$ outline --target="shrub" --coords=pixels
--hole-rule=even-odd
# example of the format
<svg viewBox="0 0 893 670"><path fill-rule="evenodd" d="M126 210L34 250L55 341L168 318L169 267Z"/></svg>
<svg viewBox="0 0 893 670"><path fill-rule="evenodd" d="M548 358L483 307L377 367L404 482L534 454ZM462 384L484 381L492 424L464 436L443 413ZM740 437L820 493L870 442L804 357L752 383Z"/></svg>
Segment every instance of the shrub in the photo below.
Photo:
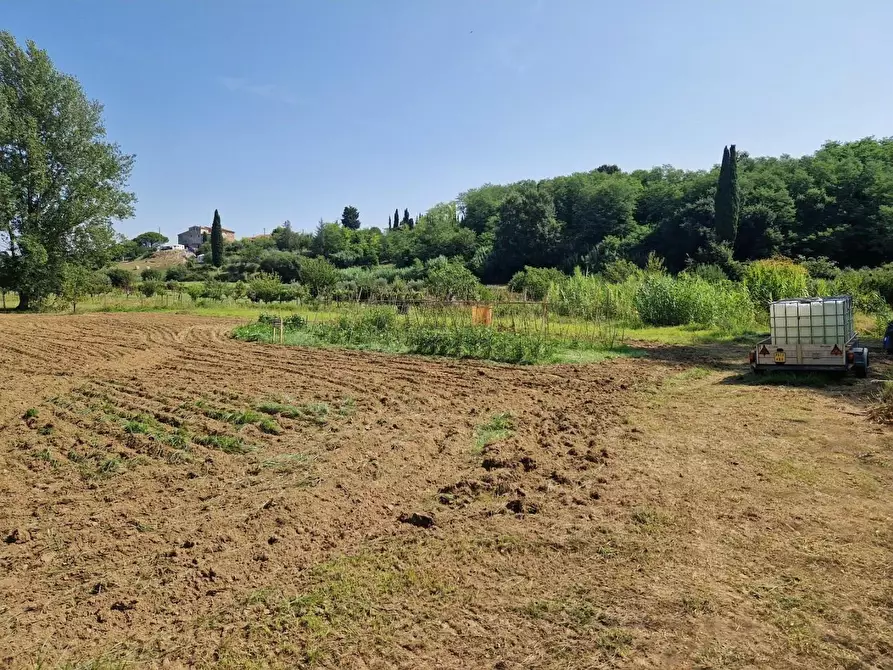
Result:
<svg viewBox="0 0 893 670"><path fill-rule="evenodd" d="M287 302L299 302L307 300L310 294L306 286L296 283L282 285L280 292L280 301Z"/></svg>
<svg viewBox="0 0 893 670"><path fill-rule="evenodd" d="M305 285L313 297L328 296L337 283L340 277L338 269L328 261L323 258L309 258L305 257L300 259L300 275L301 283Z"/></svg>
<svg viewBox="0 0 893 670"><path fill-rule="evenodd" d="M185 281L189 279L190 272L186 265L182 264L169 267L165 273L165 279L169 281Z"/></svg>
<svg viewBox="0 0 893 670"><path fill-rule="evenodd" d="M743 281L756 305L763 308L767 308L768 303L777 300L804 297L808 294L807 280L808 274L806 268L782 257L753 262L744 270Z"/></svg>
<svg viewBox="0 0 893 670"><path fill-rule="evenodd" d="M163 271L159 269L151 268L146 268L141 271L140 275L143 281L149 281L147 282L157 281L161 281L165 279L165 276Z"/></svg>
<svg viewBox="0 0 893 670"><path fill-rule="evenodd" d="M361 326L369 328L376 331L390 331L396 329L397 323L397 313L393 308L387 307L372 307L363 311L359 321Z"/></svg>
<svg viewBox="0 0 893 670"><path fill-rule="evenodd" d="M456 300L471 301L479 299L482 287L477 277L462 264L449 261L442 256L430 262L428 275L425 281L426 286L432 295L443 300Z"/></svg>
<svg viewBox="0 0 893 670"><path fill-rule="evenodd" d="M515 274L508 283L509 289L516 293L525 293L530 299L539 301L545 299L552 285L560 285L568 278L565 274L554 268L538 268L526 266L523 270Z"/></svg>
<svg viewBox="0 0 893 670"><path fill-rule="evenodd" d="M112 268L106 271L106 272L113 287L128 291L132 288L134 277L132 273L122 268Z"/></svg>
<svg viewBox="0 0 893 670"><path fill-rule="evenodd" d="M145 280L140 283L138 289L142 295L148 298L158 294L162 294L165 289L164 283L162 281L154 280L145 281Z"/></svg>
<svg viewBox="0 0 893 670"><path fill-rule="evenodd" d="M226 286L220 281L209 279L203 283L201 297L216 300L220 300L224 298L226 293Z"/></svg>
<svg viewBox="0 0 893 670"><path fill-rule="evenodd" d="M619 259L608 262L604 267L601 274L608 281L614 283L622 283L638 274L640 270L634 263L626 259Z"/></svg>
<svg viewBox="0 0 893 670"><path fill-rule="evenodd" d="M253 302L273 302L279 300L283 289L283 285L279 277L274 274L261 272L256 275L248 282L247 291L248 298Z"/></svg>
<svg viewBox="0 0 893 670"><path fill-rule="evenodd" d="M200 284L191 284L186 286L185 291L189 295L193 302L197 302L202 296L204 292L204 286Z"/></svg>
<svg viewBox="0 0 893 670"><path fill-rule="evenodd" d="M692 275L696 276L706 281L714 283L726 282L729 278L724 270L721 266L714 264L695 264L686 271Z"/></svg>

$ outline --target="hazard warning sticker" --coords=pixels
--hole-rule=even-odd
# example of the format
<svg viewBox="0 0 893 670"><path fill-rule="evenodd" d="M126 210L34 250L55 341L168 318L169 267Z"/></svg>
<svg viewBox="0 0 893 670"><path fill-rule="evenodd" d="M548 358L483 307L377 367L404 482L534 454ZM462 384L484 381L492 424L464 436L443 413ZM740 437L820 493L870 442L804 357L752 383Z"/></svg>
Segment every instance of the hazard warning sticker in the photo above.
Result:
<svg viewBox="0 0 893 670"><path fill-rule="evenodd" d="M842 351L836 343L833 348L830 353L832 354L830 355L841 355Z"/></svg>
<svg viewBox="0 0 893 670"><path fill-rule="evenodd" d="M764 344L760 351L760 355L769 355L769 353L770 353L768 349Z"/></svg>

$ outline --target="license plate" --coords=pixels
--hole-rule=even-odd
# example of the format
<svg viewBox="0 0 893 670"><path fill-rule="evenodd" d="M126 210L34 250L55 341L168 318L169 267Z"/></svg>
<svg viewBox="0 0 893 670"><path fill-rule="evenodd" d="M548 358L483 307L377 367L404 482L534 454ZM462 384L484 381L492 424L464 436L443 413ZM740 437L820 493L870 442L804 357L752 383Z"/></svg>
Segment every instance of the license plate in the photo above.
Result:
<svg viewBox="0 0 893 670"><path fill-rule="evenodd" d="M775 363L780 364L785 363L786 355L785 357L785 352L781 351L779 351L774 354L774 359Z"/></svg>

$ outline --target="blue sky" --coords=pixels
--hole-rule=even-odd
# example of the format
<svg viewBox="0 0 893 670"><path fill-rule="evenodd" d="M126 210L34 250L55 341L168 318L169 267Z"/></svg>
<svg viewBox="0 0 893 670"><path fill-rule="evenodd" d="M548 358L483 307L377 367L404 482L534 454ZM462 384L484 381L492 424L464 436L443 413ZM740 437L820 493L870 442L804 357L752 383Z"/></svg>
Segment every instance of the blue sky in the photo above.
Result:
<svg viewBox="0 0 893 670"><path fill-rule="evenodd" d="M613 162L629 170L667 163L686 168L708 167L720 159L723 145L733 142L753 155L813 152L824 140L893 135L893 1L874 0L846 3L835 0L623 0L256 0L51 1L3 2L1 27L46 49L59 68L79 77L89 96L105 103L108 136L137 158L131 185L139 199L136 217L117 226L127 236L158 228L172 236L189 225L210 223L214 208L239 236L268 231L288 218L296 228L311 230L319 219L334 220L346 204L358 206L364 226L384 226L395 208L418 212L476 185L566 174Z"/></svg>

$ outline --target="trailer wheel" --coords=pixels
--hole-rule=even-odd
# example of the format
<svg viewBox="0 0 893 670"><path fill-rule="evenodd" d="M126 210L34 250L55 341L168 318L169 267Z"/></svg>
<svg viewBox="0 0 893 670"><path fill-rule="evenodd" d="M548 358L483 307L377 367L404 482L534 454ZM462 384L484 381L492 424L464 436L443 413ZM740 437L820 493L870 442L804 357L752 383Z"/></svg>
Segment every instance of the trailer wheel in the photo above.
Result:
<svg viewBox="0 0 893 670"><path fill-rule="evenodd" d="M869 353L866 349L864 352L864 363L854 366L854 373L857 378L866 378L867 376L869 361Z"/></svg>

